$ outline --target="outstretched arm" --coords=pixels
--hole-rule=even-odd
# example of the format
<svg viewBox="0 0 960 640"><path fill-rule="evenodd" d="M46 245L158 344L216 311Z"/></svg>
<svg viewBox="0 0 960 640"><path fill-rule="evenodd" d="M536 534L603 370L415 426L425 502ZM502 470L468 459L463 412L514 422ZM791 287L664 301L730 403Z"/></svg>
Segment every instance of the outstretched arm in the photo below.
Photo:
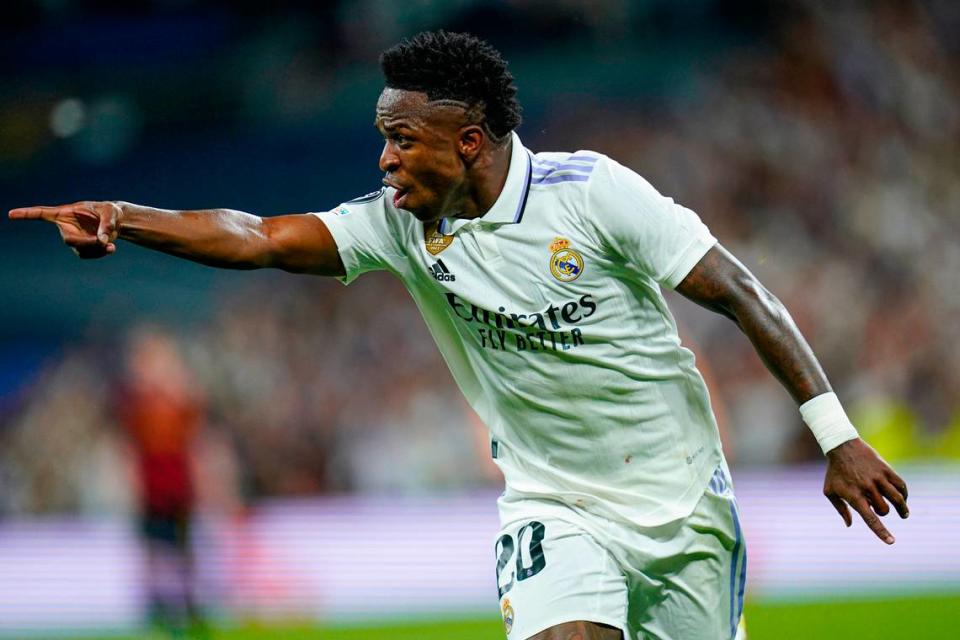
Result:
<svg viewBox="0 0 960 640"><path fill-rule="evenodd" d="M826 376L811 349L781 302L771 293L732 255L718 244L711 249L675 289L685 297L734 321L750 340L768 368L801 406L832 391ZM908 516L906 484L873 449L859 438L852 438L825 451L828 463L824 492L849 527L852 523L848 505L857 511L875 534L890 545L895 540L877 516L889 513L888 499L903 519Z"/></svg>
<svg viewBox="0 0 960 640"><path fill-rule="evenodd" d="M336 276L345 274L335 242L323 222L315 216L307 214L289 215L263 218L238 211L223 209L192 211L178 211L159 209L122 202L78 202L68 205L47 207L39 206L14 209L9 212L10 219L39 219L56 224L65 243L83 258L99 258L115 252L117 238L127 240L146 247L216 267L243 269L270 267L292 271Z"/></svg>

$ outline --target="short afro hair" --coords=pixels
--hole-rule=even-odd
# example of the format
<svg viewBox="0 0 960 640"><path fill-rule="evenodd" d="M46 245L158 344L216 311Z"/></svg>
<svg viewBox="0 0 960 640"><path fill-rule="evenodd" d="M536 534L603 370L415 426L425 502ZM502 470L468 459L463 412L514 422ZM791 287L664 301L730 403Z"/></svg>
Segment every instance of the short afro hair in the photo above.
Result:
<svg viewBox="0 0 960 640"><path fill-rule="evenodd" d="M517 91L513 77L500 53L486 42L467 33L454 33L441 31L422 32L393 46L380 55L380 64L388 88L422 92L431 100L449 100L463 103L479 124L485 127L496 143L502 142L521 123L521 108L516 98Z"/></svg>

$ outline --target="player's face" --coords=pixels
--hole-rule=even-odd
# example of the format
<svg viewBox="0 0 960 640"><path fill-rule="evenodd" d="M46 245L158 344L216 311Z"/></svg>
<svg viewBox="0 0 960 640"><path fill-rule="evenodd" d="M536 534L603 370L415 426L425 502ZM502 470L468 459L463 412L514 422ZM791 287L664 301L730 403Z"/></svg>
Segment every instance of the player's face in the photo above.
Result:
<svg viewBox="0 0 960 640"><path fill-rule="evenodd" d="M421 221L427 222L458 214L458 204L469 191L465 166L460 153L459 135L463 122L463 110L455 106L429 102L425 93L386 88L382 93L377 104L375 125L385 138L385 144L378 165L385 173L384 184L395 188L394 205L410 212Z"/></svg>

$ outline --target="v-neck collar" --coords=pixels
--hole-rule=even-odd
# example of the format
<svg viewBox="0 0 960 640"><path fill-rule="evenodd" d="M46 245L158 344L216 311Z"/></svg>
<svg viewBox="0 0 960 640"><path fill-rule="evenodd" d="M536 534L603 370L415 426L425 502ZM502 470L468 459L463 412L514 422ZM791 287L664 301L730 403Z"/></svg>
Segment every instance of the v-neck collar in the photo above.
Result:
<svg viewBox="0 0 960 640"><path fill-rule="evenodd" d="M512 131L512 145L510 161L507 177L502 190L494 204L484 215L474 219L451 218L441 218L437 229L444 235L453 234L465 225L475 221L496 224L516 224L522 220L529 192L532 173L532 163L530 154L523 146L517 133Z"/></svg>

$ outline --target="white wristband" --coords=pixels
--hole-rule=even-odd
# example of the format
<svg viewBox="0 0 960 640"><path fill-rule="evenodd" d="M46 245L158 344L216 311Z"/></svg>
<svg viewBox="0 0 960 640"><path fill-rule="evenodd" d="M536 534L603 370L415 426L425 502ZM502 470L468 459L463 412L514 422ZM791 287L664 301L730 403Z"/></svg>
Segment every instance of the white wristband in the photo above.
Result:
<svg viewBox="0 0 960 640"><path fill-rule="evenodd" d="M801 405L799 409L803 419L816 438L824 454L843 443L858 438L859 434L848 417L834 392L829 392L817 396Z"/></svg>

